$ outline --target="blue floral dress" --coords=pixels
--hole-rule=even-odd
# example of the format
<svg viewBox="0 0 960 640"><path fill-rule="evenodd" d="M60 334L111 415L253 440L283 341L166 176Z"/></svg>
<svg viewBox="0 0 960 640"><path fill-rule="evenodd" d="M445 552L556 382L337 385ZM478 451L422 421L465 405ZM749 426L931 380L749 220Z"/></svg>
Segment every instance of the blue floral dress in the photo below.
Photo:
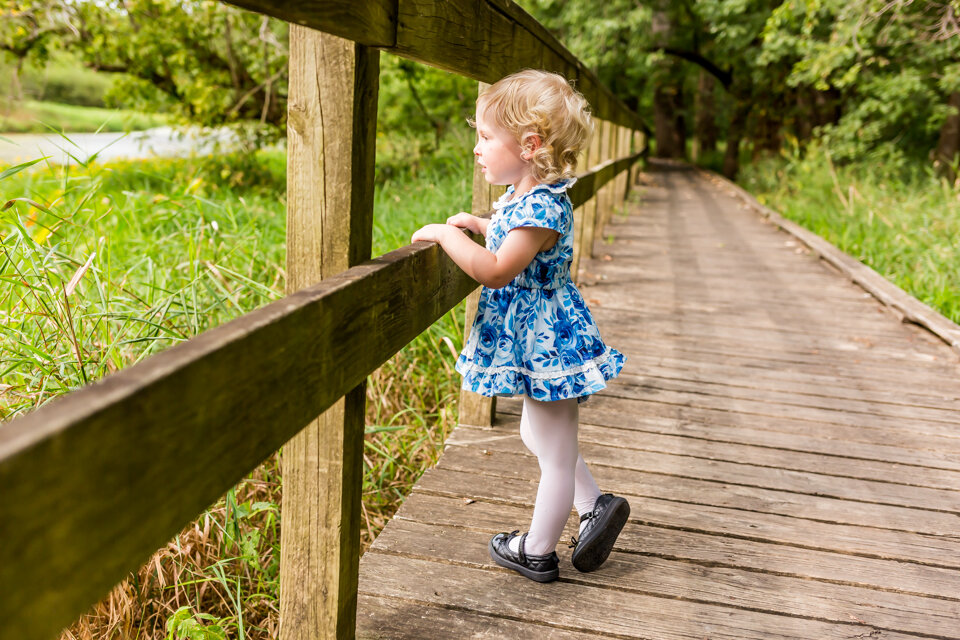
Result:
<svg viewBox="0 0 960 640"><path fill-rule="evenodd" d="M510 230L520 227L541 227L557 231L561 235L553 248L538 253L532 262L512 281L501 289L482 288L477 314L466 345L456 363L456 370L464 376L463 388L487 396L506 396L523 394L537 400L550 401L577 397L581 402L607 386L606 382L620 374L625 358L621 353L605 345L580 293L569 277L573 253L573 218L571 202L565 192L574 183L574 179L551 184L541 184L512 201L513 186L494 205L495 212L487 228L486 247L495 254Z"/></svg>

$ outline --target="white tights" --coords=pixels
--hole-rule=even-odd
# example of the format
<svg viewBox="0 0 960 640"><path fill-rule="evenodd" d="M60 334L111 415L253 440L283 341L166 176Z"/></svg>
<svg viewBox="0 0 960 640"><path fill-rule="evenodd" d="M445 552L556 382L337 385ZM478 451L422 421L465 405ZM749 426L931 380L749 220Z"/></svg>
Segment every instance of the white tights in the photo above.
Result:
<svg viewBox="0 0 960 640"><path fill-rule="evenodd" d="M591 511L601 493L578 450L578 402L576 398L557 401L537 401L525 396L521 418L521 438L528 449L537 456L541 472L533 517L525 544L525 552L534 555L547 554L554 550L561 536L573 505L581 515Z"/></svg>

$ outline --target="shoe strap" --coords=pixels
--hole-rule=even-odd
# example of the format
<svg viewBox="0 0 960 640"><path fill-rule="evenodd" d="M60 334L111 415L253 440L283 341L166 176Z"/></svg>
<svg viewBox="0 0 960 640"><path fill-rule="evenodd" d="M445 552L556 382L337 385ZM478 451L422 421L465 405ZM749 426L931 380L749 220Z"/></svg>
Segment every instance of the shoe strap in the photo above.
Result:
<svg viewBox="0 0 960 640"><path fill-rule="evenodd" d="M520 537L518 549L518 556L521 563L526 564L525 542L528 532L524 532ZM513 532L514 536L518 531L518 530Z"/></svg>
<svg viewBox="0 0 960 640"><path fill-rule="evenodd" d="M580 516L580 523L581 523L595 516L594 511L590 511Z"/></svg>

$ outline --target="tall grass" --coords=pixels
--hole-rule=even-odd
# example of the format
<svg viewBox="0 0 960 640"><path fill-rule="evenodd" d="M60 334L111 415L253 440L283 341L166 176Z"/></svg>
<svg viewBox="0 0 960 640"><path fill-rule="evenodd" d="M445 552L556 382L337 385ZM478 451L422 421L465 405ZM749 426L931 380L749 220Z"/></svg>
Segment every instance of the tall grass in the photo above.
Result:
<svg viewBox="0 0 960 640"><path fill-rule="evenodd" d="M829 241L955 322L960 322L960 244L956 243L960 235L960 186L939 178L925 162L905 163L866 162L841 166L835 165L826 151L814 146L801 153L797 149L744 166L739 182L762 202Z"/></svg>
<svg viewBox="0 0 960 640"><path fill-rule="evenodd" d="M282 296L284 286L285 160L281 152L58 167L16 173L0 178L0 280L0 416L6 421L61 395ZM280 465L274 456L188 527L64 635L69 638L276 637L278 612ZM364 459L362 543L369 544L425 467L435 461L448 431L455 425L459 378L451 367L462 342L462 308L446 315L370 377ZM377 255L406 244L416 227L467 207L469 201L468 154L464 153L462 170L445 162L419 165L414 176L395 171L380 179L376 193L374 248Z"/></svg>

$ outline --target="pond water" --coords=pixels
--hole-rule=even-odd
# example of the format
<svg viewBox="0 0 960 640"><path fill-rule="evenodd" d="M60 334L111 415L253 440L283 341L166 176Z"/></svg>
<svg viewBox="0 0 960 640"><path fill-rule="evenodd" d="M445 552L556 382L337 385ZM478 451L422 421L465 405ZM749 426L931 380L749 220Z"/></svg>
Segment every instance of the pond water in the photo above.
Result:
<svg viewBox="0 0 960 640"><path fill-rule="evenodd" d="M231 145L236 137L228 130L209 130L197 129L181 130L168 127L159 127L148 130L128 133L69 133L64 136L57 134L0 134L0 164L17 164L49 155L50 163L63 164L80 160L85 162L96 154L96 160L103 161L123 158L130 159L143 159L159 156L184 156L192 154L206 155Z"/></svg>

